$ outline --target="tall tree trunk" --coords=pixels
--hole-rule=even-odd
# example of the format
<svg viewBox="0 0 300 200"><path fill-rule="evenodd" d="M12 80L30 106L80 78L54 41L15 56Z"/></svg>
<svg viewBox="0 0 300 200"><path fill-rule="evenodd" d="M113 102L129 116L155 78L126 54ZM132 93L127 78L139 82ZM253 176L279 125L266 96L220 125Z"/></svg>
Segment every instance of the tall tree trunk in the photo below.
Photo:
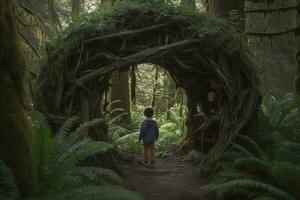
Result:
<svg viewBox="0 0 300 200"><path fill-rule="evenodd" d="M6 163L12 170L16 178L19 191L23 197L28 197L34 195L37 191L37 177L35 173L33 156L31 148L32 136L33 132L31 128L24 110L24 85L26 70L23 57L21 53L15 22L12 9L12 0L2 0L0 3L0 65L0 109L0 159Z"/></svg>
<svg viewBox="0 0 300 200"><path fill-rule="evenodd" d="M55 1L53 0L48 0L48 10L50 18L51 25L53 30L56 32L58 32L60 30L61 26L59 18L55 9Z"/></svg>
<svg viewBox="0 0 300 200"><path fill-rule="evenodd" d="M101 0L101 4L106 4L111 5L116 1L114 0Z"/></svg>
<svg viewBox="0 0 300 200"><path fill-rule="evenodd" d="M196 4L195 0L181 0L181 5L190 7L194 9L196 9Z"/></svg>
<svg viewBox="0 0 300 200"><path fill-rule="evenodd" d="M81 9L82 9L82 2L83 4L82 0L71 0L72 8L72 16L73 18L80 13Z"/></svg>
<svg viewBox="0 0 300 200"><path fill-rule="evenodd" d="M300 95L300 29L298 28L296 31L297 50L296 58L297 60L297 68L295 80L294 85L295 89L295 93L298 95ZM297 16L299 19L300 15L300 3L298 3L297 10ZM300 26L300 22L298 19L298 26L299 28Z"/></svg>
<svg viewBox="0 0 300 200"><path fill-rule="evenodd" d="M167 95L168 93L167 100L167 120L170 120L171 116L170 109L175 105L176 101L176 87L174 83L169 79L167 84L168 84L168 88L167 88L168 90Z"/></svg>
<svg viewBox="0 0 300 200"><path fill-rule="evenodd" d="M244 1L242 0L225 0L227 1L221 0L206 0L206 5L207 11L211 12L218 16L223 18L227 18L229 16L229 12L232 10L238 10L242 13L244 9Z"/></svg>
<svg viewBox="0 0 300 200"><path fill-rule="evenodd" d="M155 107L156 105L156 95L158 84L159 73L159 69L157 67L156 69L154 79L154 83L153 88L151 102L151 107Z"/></svg>
<svg viewBox="0 0 300 200"><path fill-rule="evenodd" d="M121 114L125 113L127 114L121 117L123 123L131 123L131 117L129 91L129 79L128 72L116 72L112 75L111 82L111 96L110 100L112 104L111 109L112 111L118 108L120 108L124 110L125 111L116 111L112 113L112 117L116 117L121 115Z"/></svg>
<svg viewBox="0 0 300 200"><path fill-rule="evenodd" d="M298 27L297 20L297 12L295 8L295 1L289 0L283 1L279 0L275 0L272 2L257 2L247 1L246 8L246 32L250 49L252 50L259 68L258 70L265 94L271 96L282 96L289 92L294 92L294 82L297 65L296 55L297 53L297 43L295 35L295 31Z"/></svg>
<svg viewBox="0 0 300 200"><path fill-rule="evenodd" d="M136 86L137 82L136 78L135 69L137 67L133 66L130 69L131 84L130 87L131 87L130 91L131 101L132 105L136 105Z"/></svg>

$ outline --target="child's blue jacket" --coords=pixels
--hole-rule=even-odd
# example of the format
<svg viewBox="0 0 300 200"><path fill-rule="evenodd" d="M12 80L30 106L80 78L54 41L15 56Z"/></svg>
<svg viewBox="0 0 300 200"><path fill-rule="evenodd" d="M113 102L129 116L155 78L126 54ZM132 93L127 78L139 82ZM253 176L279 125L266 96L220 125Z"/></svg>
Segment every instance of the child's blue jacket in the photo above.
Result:
<svg viewBox="0 0 300 200"><path fill-rule="evenodd" d="M144 143L153 143L158 139L159 133L159 129L156 121L152 119L146 119L142 122L139 136L139 140L143 140Z"/></svg>

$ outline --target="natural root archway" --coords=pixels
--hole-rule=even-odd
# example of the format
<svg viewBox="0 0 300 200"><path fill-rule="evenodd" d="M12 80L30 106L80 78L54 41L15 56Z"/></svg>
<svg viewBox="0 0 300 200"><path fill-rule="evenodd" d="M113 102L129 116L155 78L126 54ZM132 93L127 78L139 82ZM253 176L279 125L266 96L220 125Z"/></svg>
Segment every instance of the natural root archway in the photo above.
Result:
<svg viewBox="0 0 300 200"><path fill-rule="evenodd" d="M85 120L103 116L103 103L102 98L109 85L109 80L112 73L117 70L128 70L130 66L148 62L162 66L168 71L178 86L185 89L188 100L188 114L187 118L188 132L188 138L195 147L199 147L206 151L211 148L210 158L216 158L217 153L225 150L237 134L247 134L256 122L261 98L258 92L255 67L246 51L242 48L239 36L224 22L207 15L184 10L165 4L146 4L138 5L131 2L117 4L108 14L99 9L82 17L65 31L65 35L56 40L54 47L49 45L48 60L42 68L42 72L39 78L37 92L35 98L35 105L37 109L45 113L52 124L58 122L72 115L80 115ZM216 114L209 114L208 109L210 105L207 100L207 96L211 82L218 94L219 101ZM199 113L199 107L206 113L206 117Z"/></svg>

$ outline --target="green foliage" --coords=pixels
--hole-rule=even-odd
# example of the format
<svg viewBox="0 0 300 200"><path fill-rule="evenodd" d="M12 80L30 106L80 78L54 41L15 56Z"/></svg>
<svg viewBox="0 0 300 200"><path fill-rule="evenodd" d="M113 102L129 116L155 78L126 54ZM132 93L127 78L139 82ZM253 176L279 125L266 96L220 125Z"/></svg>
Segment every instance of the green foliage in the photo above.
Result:
<svg viewBox="0 0 300 200"><path fill-rule="evenodd" d="M0 199L18 199L19 197L20 196L18 191L16 182L13 174L9 167L7 167L1 160L0 163Z"/></svg>
<svg viewBox="0 0 300 200"><path fill-rule="evenodd" d="M257 142L250 138L245 136L238 136L239 144L233 144L232 148L224 154L224 158L221 164L220 171L215 175L206 189L211 192L227 199L237 198L235 197L250 199L300 199L299 187L300 177L300 161L299 157L300 149L299 139L300 131L299 127L300 123L299 118L300 100L299 96L288 95L287 97L281 100L274 100L263 106L263 111L261 119L262 127L262 132L260 138L256 138Z"/></svg>
<svg viewBox="0 0 300 200"><path fill-rule="evenodd" d="M98 36L117 32L116 25L120 19L120 16L124 15L132 11L140 10L146 13L151 11L158 13L160 17L164 17L169 19L175 23L185 23L193 33L194 36L203 40L202 42L208 43L212 46L217 46L221 44L226 40L228 44L237 42L232 35L236 36L234 31L230 26L226 25L225 21L208 14L196 11L170 3L165 3L162 1L150 0L146 1L138 0L124 0L115 2L113 6L109 6L101 5L91 12L83 12L74 20L70 24L65 30L48 44L48 52L52 55L59 54L60 50L73 47L76 45L80 44L83 39L88 37L92 38ZM230 34L223 34L228 33Z"/></svg>
<svg viewBox="0 0 300 200"><path fill-rule="evenodd" d="M244 192L245 190L249 190L249 191L253 190L258 193L266 193L272 197L279 200L297 200L284 191L281 190L271 185L262 183L262 182L252 180L242 179L236 179L238 180L229 181L221 184L215 185L207 186L207 189L211 191L221 191L226 192L230 191L235 192Z"/></svg>
<svg viewBox="0 0 300 200"><path fill-rule="evenodd" d="M35 144L33 148L35 152L36 161L36 168L39 179L39 190L38 195L35 199L51 199L56 200L60 199L65 200L83 199L87 200L92 199L107 199L111 200L116 199L122 199L126 200L137 199L143 199L139 194L126 190L117 185L121 183L121 178L113 170L97 167L86 166L82 165L87 159L100 156L112 150L113 146L109 143L94 141L88 138L87 133L90 128L106 120L104 119L96 119L78 126L78 117L73 117L66 121L59 131L59 133L53 138L50 130L41 114L33 113L31 117L32 124L35 129ZM13 175L7 167L1 161L0 166L0 200L3 195L12 199L18 199L18 193Z"/></svg>

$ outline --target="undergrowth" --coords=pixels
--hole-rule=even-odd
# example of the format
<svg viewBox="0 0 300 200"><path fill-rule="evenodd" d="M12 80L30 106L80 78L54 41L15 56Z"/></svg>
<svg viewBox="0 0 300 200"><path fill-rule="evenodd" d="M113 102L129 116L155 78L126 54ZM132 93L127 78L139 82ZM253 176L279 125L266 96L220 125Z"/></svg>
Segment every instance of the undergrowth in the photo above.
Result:
<svg viewBox="0 0 300 200"><path fill-rule="evenodd" d="M156 144L157 153L163 152L169 149L176 144L184 137L186 129L185 124L185 118L179 115L179 106L173 106L170 111L170 118L166 120L166 114L162 113L156 114L155 119L159 126L160 134L159 139ZM117 130L117 132L110 132L110 134L114 135L115 140L114 143L120 153L135 153L140 154L143 148L142 144L138 142L139 129L142 122L145 118L143 112L143 107L139 106L132 112L132 128L127 129L122 126L114 125L112 126L116 128L111 128L111 130ZM122 135L118 134L123 131L125 131ZM185 116L185 114L182 115Z"/></svg>
<svg viewBox="0 0 300 200"><path fill-rule="evenodd" d="M240 135L238 138L239 144L233 144L229 150L225 153L221 162L219 171L212 179L209 185L203 188L210 195L212 199L238 199L242 200L257 199L293 200L300 199L300 193L299 189L300 175L300 123L299 119L300 115L300 96L288 95L286 98L265 103L262 108L261 123L261 133L259 138L252 139L248 137Z"/></svg>
<svg viewBox="0 0 300 200"><path fill-rule="evenodd" d="M31 117L32 124L35 129L35 140L33 148L35 155L36 167L35 167L38 180L39 190L37 196L28 199L63 200L87 200L92 199L107 200L105 199L114 200L138 200L143 198L139 194L126 190L120 186L121 178L117 173L110 169L93 166L88 166L84 165L85 161L92 158L101 159L102 155L106 154L113 149L113 145L105 142L95 141L91 140L87 134L89 128L102 122L107 119L96 119L78 126L79 119L76 117L69 118L54 137L41 114L33 113ZM11 200L21 199L13 173L3 162L0 162L0 199Z"/></svg>

